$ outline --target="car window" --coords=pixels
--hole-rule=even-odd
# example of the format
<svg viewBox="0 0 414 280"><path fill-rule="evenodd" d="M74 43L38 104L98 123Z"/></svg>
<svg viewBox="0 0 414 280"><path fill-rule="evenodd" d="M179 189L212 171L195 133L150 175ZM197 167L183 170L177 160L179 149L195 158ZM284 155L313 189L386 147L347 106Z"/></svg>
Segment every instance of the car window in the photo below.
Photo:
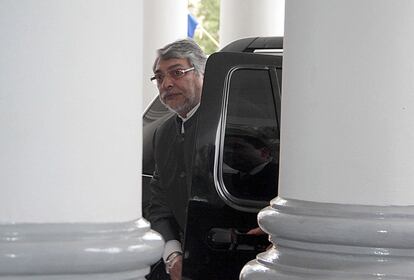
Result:
<svg viewBox="0 0 414 280"><path fill-rule="evenodd" d="M222 132L221 143L222 150L220 159L221 163L221 186L229 199L238 204L243 204L248 201L268 201L277 196L277 189L279 162L279 117L280 89L278 76L281 72L274 68L262 67L240 67L232 72L228 79L227 94L227 103L225 107L224 128Z"/></svg>

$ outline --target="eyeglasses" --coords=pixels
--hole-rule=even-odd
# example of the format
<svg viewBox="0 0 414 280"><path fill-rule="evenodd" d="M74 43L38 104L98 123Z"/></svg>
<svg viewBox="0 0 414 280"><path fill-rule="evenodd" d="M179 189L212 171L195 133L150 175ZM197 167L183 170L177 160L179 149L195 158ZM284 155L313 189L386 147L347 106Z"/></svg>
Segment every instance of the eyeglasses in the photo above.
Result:
<svg viewBox="0 0 414 280"><path fill-rule="evenodd" d="M184 69L175 69L167 71L166 74L158 73L157 73L152 77L149 79L156 85L161 85L166 76L168 76L174 79L175 80L177 80L183 77L186 73L195 69L195 67L190 67L192 68Z"/></svg>

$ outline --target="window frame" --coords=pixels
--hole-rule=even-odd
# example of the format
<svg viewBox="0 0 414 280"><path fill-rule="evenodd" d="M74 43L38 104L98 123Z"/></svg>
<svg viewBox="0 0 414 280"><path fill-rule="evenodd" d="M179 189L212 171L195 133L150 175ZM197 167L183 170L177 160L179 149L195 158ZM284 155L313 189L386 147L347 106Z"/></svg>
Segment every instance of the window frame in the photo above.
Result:
<svg viewBox="0 0 414 280"><path fill-rule="evenodd" d="M223 87L222 104L219 121L216 134L215 143L214 167L213 171L215 188L220 198L230 207L240 211L256 213L265 206L269 205L269 201L254 200L240 198L236 197L229 192L226 187L223 178L223 171L224 144L227 121L227 117L229 102L230 88L232 77L236 71L245 70L264 70L268 72L272 92L273 104L273 108L275 112L278 130L280 137L280 122L281 82L276 71L283 68L270 65L256 65L246 64L242 65L233 66L227 73Z"/></svg>

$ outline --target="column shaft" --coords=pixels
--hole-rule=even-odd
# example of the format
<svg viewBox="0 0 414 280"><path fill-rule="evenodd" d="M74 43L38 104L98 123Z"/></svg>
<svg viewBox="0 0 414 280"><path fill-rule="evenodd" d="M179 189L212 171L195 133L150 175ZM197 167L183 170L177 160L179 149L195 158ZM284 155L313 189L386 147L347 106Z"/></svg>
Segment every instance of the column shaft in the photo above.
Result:
<svg viewBox="0 0 414 280"><path fill-rule="evenodd" d="M414 174L413 170L414 162L414 84L413 80L414 58L414 21L413 17L414 5L413 1L369 0L302 1L290 0L286 2L286 19L284 49L280 174L279 183L279 197L271 201L271 205L259 213L259 225L270 235L275 247L257 257L242 270L241 279L277 279L284 280L317 279L354 280L377 279L414 279L414 229L412 223L414 216Z"/></svg>
<svg viewBox="0 0 414 280"><path fill-rule="evenodd" d="M0 2L0 97L0 186L0 279L118 279L143 279L149 268L161 255L163 243L160 236L150 230L148 223L141 218L141 149L142 127L140 115L142 103L140 93L142 70L142 5L140 1L90 0L57 1L51 0L40 1L32 0L17 1L5 0Z"/></svg>

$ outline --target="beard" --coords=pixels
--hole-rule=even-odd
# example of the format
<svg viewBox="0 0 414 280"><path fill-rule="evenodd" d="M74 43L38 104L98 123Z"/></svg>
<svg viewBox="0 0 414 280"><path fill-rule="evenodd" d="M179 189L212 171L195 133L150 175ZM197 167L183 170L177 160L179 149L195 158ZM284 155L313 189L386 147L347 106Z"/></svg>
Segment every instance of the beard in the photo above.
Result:
<svg viewBox="0 0 414 280"><path fill-rule="evenodd" d="M161 103L165 106L171 111L181 116L186 116L187 113L198 104L198 102L197 98L194 93L193 95L189 96L183 96L184 100L180 103L172 103L170 106L169 102L165 102L160 96L160 99Z"/></svg>

